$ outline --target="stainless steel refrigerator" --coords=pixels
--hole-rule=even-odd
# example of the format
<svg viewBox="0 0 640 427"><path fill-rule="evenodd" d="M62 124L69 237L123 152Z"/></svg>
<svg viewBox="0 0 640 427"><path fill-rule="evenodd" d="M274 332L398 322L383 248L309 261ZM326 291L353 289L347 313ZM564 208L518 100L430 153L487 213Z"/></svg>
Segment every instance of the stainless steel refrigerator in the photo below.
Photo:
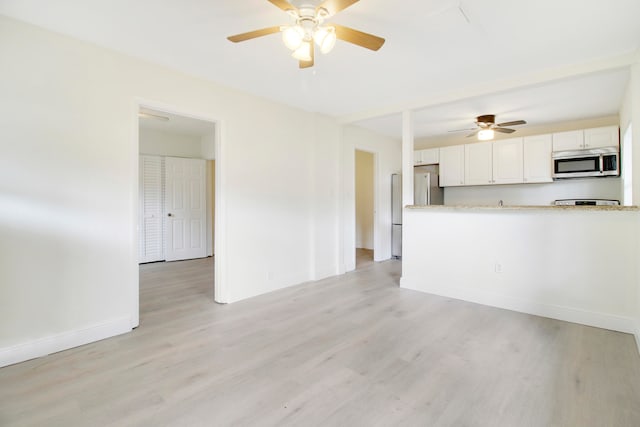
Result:
<svg viewBox="0 0 640 427"><path fill-rule="evenodd" d="M444 205L444 190L439 187L439 165L427 165L423 166L414 167L414 205L424 206L427 205Z"/></svg>

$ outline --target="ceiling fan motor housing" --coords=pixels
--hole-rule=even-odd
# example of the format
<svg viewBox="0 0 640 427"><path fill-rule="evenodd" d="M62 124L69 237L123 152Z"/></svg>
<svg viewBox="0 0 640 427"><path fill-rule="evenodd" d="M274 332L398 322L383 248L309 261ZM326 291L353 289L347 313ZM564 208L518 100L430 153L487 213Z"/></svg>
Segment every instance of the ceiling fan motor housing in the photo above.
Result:
<svg viewBox="0 0 640 427"><path fill-rule="evenodd" d="M495 124L495 115L483 115L477 117L476 122L479 126L488 127Z"/></svg>

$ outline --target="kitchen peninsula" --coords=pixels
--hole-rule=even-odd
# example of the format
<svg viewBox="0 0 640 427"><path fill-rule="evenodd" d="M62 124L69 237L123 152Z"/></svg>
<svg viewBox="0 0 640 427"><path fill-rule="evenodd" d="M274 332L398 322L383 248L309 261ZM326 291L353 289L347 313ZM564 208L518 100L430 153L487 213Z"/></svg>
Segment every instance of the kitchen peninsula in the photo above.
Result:
<svg viewBox="0 0 640 427"><path fill-rule="evenodd" d="M639 263L640 211L638 207L611 206L444 206L407 206L404 210L404 223L409 231L403 235L404 254L401 287L512 310L630 333L635 332L634 320L639 282Z"/></svg>

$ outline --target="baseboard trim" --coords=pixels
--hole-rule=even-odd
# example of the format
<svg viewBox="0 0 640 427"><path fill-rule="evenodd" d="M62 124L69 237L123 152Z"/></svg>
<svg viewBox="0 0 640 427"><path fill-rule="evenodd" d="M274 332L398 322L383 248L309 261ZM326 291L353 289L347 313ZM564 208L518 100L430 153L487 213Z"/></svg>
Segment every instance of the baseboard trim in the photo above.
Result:
<svg viewBox="0 0 640 427"><path fill-rule="evenodd" d="M45 356L54 353L83 345L132 331L130 317L124 317L115 320L95 325L82 329L74 330L46 337L32 341L4 348L0 348L0 367L6 366Z"/></svg>
<svg viewBox="0 0 640 427"><path fill-rule="evenodd" d="M635 325L634 319L627 317L605 313L590 311L578 308L536 302L483 291L460 288L446 288L431 286L424 286L424 281L417 283L404 277L400 281L400 287L450 298L486 305L518 312L601 328L635 335L640 350L640 337Z"/></svg>
<svg viewBox="0 0 640 427"><path fill-rule="evenodd" d="M335 267L326 267L328 268L320 269L316 270L316 271L311 280L316 281L335 276L340 274Z"/></svg>

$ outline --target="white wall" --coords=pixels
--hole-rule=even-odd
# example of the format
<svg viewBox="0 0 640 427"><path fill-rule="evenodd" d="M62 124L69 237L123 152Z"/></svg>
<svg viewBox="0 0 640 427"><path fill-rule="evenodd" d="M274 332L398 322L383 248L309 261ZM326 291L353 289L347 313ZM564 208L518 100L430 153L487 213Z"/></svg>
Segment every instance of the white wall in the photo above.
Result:
<svg viewBox="0 0 640 427"><path fill-rule="evenodd" d="M638 239L640 211L549 210L481 209L461 209L442 207L421 210L405 209L404 224L410 230L404 242L402 287L559 319L627 332L633 332L633 319L637 311L636 298L638 279ZM502 272L496 272L496 264L500 265Z"/></svg>
<svg viewBox="0 0 640 427"><path fill-rule="evenodd" d="M203 155L203 146L202 139L199 137L164 131L140 127L139 132L139 150L141 154L194 158L205 158Z"/></svg>
<svg viewBox="0 0 640 427"><path fill-rule="evenodd" d="M6 364L124 332L136 324L137 282L136 226L137 194L137 111L139 102L151 107L217 121L220 140L215 168L219 187L216 219L222 226L216 229L216 273L227 287L216 296L223 302L231 302L341 271L355 260L344 251L346 235L353 236L353 221L345 223L344 207L353 203L353 190L342 194L353 174L353 157L346 163L342 147L363 144L381 151L379 173L386 178L398 168L399 156L386 138L350 127L344 132L334 120L267 101L0 16L0 58L12 58L0 67L0 121L2 153L0 160L0 253L0 364ZM386 212L377 219L390 236L390 219ZM388 196L378 198L381 209L390 212ZM380 238L379 246L389 246L388 239Z"/></svg>
<svg viewBox="0 0 640 427"><path fill-rule="evenodd" d="M331 119L317 114L314 121L308 130L309 134L314 135L312 147L307 153L307 171L308 178L311 182L311 192L313 196L306 207L308 211L310 237L312 244L309 253L308 263L311 274L311 279L317 280L344 272L344 253L342 248L343 234L345 230L345 225L340 216L342 202L341 194L343 176L341 144L342 138L342 127ZM295 176L291 174L290 179Z"/></svg>
<svg viewBox="0 0 640 427"><path fill-rule="evenodd" d="M561 199L586 198L595 198L621 200L621 187L620 178L593 178L589 179L581 179L559 180L551 183L481 186L445 187L445 205L497 205L500 199L507 205L551 205L554 200Z"/></svg>
<svg viewBox="0 0 640 427"><path fill-rule="evenodd" d="M343 230L344 270L350 271L355 269L355 150L357 149L377 154L376 172L374 179L375 197L374 216L374 256L375 262L391 258L391 174L401 172L401 142L392 138L376 134L368 130L354 126L346 126L343 131L342 159L343 171L343 197L341 207L342 216L344 223Z"/></svg>
<svg viewBox="0 0 640 427"><path fill-rule="evenodd" d="M356 230L356 248L373 249L374 195L374 154L356 149L355 158L356 163L355 168L356 175L355 178Z"/></svg>

